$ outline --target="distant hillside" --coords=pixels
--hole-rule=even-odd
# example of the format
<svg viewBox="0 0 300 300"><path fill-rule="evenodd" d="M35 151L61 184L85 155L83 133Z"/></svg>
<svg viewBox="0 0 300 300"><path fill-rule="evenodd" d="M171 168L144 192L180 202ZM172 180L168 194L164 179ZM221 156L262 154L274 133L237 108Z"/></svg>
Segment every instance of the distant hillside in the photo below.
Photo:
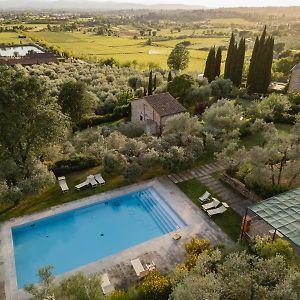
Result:
<svg viewBox="0 0 300 300"><path fill-rule="evenodd" d="M203 9L203 6L176 4L164 4L146 5L135 3L130 3L107 2L94 1L66 0L53 0L55 1L47 0L42 1L34 0L11 0L7 1L0 1L1 5L0 9L4 10L9 9L16 9L20 10L27 9L68 9L72 10L81 9L93 9L109 11L110 10L127 10L132 9L137 10L143 10L147 9L156 10L167 10L190 9Z"/></svg>

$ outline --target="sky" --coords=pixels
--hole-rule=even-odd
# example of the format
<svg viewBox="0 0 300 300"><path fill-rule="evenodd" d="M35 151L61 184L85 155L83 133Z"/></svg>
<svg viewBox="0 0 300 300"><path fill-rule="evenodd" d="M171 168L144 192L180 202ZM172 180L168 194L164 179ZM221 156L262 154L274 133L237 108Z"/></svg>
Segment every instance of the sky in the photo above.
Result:
<svg viewBox="0 0 300 300"><path fill-rule="evenodd" d="M245 1L237 0L208 0L210 1L204 0L159 0L161 1L155 0L116 0L116 2L126 2L146 4L172 4L177 3L189 5L197 5L211 7L227 7L250 6L300 6L300 0L283 0L285 1L279 0L243 0Z"/></svg>

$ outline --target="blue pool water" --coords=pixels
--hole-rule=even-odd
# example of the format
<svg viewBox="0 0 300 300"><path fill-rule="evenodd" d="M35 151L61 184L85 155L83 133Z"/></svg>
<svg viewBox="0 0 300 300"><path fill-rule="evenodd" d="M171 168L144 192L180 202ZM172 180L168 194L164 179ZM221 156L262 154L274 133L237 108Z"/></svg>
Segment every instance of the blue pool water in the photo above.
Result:
<svg viewBox="0 0 300 300"><path fill-rule="evenodd" d="M54 266L54 274L57 275L108 256L143 242L165 234L185 226L185 224L180 218L166 203L153 187L145 189L87 206L16 227L12 229L17 278L18 287L22 288L26 283L38 283L37 271L40 267L48 265Z"/></svg>

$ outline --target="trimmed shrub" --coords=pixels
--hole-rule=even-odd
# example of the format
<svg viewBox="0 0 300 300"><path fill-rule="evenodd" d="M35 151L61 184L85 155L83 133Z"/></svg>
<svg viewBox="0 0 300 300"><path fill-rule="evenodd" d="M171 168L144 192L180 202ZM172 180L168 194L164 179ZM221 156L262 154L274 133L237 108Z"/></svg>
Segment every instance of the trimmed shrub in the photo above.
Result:
<svg viewBox="0 0 300 300"><path fill-rule="evenodd" d="M56 176L60 176L76 171L82 170L87 168L91 168L97 166L100 162L96 159L92 157L82 155L79 155L71 157L69 159L61 160L55 163L54 165L50 166L50 170L52 170Z"/></svg>

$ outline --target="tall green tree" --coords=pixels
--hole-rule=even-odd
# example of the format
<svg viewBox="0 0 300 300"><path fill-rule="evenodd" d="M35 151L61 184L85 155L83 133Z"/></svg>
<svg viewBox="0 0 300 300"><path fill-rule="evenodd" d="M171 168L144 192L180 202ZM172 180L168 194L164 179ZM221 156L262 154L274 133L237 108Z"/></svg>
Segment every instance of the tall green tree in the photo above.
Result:
<svg viewBox="0 0 300 300"><path fill-rule="evenodd" d="M152 95L153 91L153 80L152 75L153 77L152 69L149 74L148 89L148 95Z"/></svg>
<svg viewBox="0 0 300 300"><path fill-rule="evenodd" d="M88 92L86 84L84 82L76 81L72 80L64 83L61 88L59 96L58 101L61 106L63 113L69 116L74 123L79 122L83 117L85 115L91 112L94 106L94 99L90 93Z"/></svg>
<svg viewBox="0 0 300 300"><path fill-rule="evenodd" d="M233 32L231 35L229 46L228 48L227 55L225 64L224 77L226 79L230 79L231 75L232 68L235 52L235 46L236 48L235 41L235 36Z"/></svg>
<svg viewBox="0 0 300 300"><path fill-rule="evenodd" d="M153 90L155 91L157 87L157 78L156 74L155 74L153 82Z"/></svg>
<svg viewBox="0 0 300 300"><path fill-rule="evenodd" d="M169 82L173 81L171 80L173 79L171 69L168 74L168 76L167 81Z"/></svg>
<svg viewBox="0 0 300 300"><path fill-rule="evenodd" d="M215 47L212 47L209 52L208 55L206 62L204 73L204 77L207 78L208 82L212 82L215 78L215 74L216 58Z"/></svg>
<svg viewBox="0 0 300 300"><path fill-rule="evenodd" d="M63 140L67 132L68 118L61 112L60 107L55 100L49 96L46 83L35 76L29 76L20 71L16 71L10 68L0 68L0 162L7 160L11 161L18 171L15 177L9 179L10 184L16 184L21 180L28 178L32 175L32 161L39 161L41 157L49 147ZM4 170L0 166L0 173Z"/></svg>
<svg viewBox="0 0 300 300"><path fill-rule="evenodd" d="M222 57L222 48L220 47L218 47L215 59L215 72L214 77L219 77L221 73L221 69Z"/></svg>
<svg viewBox="0 0 300 300"><path fill-rule="evenodd" d="M261 39L257 38L254 46L250 63L247 84L248 93L252 94L253 93L266 93L270 82L271 77L271 73L273 58L274 45L274 41L273 37L267 37L266 28L265 27L262 34L260 38Z"/></svg>
<svg viewBox="0 0 300 300"><path fill-rule="evenodd" d="M236 87L240 87L242 81L243 71L245 56L246 47L245 40L246 39L242 38L239 43L238 47L235 48L235 55L234 62L232 66L231 75L230 79L231 79L233 83Z"/></svg>
<svg viewBox="0 0 300 300"><path fill-rule="evenodd" d="M173 70L178 71L186 69L188 65L190 58L190 54L187 48L181 43L177 44L170 54L168 58L167 63L170 69Z"/></svg>

